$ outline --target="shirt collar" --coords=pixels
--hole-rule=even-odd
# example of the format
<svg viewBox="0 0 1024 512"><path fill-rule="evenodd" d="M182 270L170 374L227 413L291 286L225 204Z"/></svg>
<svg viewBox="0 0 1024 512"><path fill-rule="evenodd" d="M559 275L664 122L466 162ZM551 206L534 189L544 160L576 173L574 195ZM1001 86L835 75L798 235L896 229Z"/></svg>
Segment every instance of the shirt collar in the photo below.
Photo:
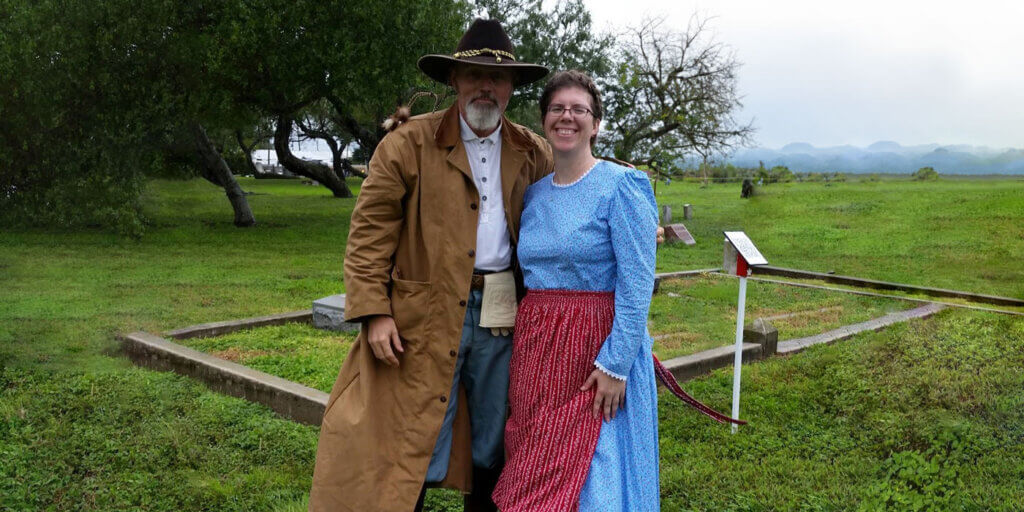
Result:
<svg viewBox="0 0 1024 512"><path fill-rule="evenodd" d="M466 142L480 140L480 141L487 140L494 144L499 143L501 135L501 121L498 126L491 134L486 137L479 137L472 129L460 114L459 116L460 130L462 140Z"/></svg>

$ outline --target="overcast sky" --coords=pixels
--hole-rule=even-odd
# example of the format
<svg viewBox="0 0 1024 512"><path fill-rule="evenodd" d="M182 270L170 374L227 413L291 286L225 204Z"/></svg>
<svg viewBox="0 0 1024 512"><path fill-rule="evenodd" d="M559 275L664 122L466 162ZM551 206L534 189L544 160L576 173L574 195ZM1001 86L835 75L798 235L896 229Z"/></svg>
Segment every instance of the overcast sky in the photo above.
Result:
<svg viewBox="0 0 1024 512"><path fill-rule="evenodd" d="M985 145L1024 148L1024 0L929 1L873 0L842 1L765 0L586 0L598 28L609 29L639 22L644 16L666 16L673 27L684 28L694 12L710 17L716 39L732 46L743 65L738 80L744 103L742 118L755 120L757 145L776 148L791 142L807 142L819 147L846 144L865 146L879 140L891 140L907 145L928 143Z"/></svg>

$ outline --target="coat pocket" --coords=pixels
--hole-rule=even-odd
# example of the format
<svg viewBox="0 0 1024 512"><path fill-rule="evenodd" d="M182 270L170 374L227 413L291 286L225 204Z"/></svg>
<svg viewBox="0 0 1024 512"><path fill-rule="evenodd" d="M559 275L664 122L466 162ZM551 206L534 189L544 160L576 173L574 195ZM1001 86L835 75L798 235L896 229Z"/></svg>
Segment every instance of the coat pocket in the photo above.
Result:
<svg viewBox="0 0 1024 512"><path fill-rule="evenodd" d="M393 317L400 336L404 338L413 338L426 330L426 324L429 319L430 296L431 286L429 282L403 280L394 278L391 296L391 305Z"/></svg>

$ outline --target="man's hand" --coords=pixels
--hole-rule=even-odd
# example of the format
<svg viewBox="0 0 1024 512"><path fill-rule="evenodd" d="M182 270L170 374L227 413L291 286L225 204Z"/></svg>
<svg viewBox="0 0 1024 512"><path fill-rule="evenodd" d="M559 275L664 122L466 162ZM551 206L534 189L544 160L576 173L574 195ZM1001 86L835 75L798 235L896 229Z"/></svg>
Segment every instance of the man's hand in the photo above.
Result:
<svg viewBox="0 0 1024 512"><path fill-rule="evenodd" d="M624 407L626 381L616 379L606 374L599 369L595 369L590 375L580 390L585 391L596 385L597 389L593 405L593 418L599 418L603 415L606 422L614 418L618 409Z"/></svg>
<svg viewBox="0 0 1024 512"><path fill-rule="evenodd" d="M659 245L664 243L665 241L665 232L664 228L659 226L656 230L656 241Z"/></svg>
<svg viewBox="0 0 1024 512"><path fill-rule="evenodd" d="M389 365L397 367L400 363L394 352L404 353L404 352L397 328L393 318L387 315L379 315L373 317L368 320L368 335L367 340L376 358Z"/></svg>

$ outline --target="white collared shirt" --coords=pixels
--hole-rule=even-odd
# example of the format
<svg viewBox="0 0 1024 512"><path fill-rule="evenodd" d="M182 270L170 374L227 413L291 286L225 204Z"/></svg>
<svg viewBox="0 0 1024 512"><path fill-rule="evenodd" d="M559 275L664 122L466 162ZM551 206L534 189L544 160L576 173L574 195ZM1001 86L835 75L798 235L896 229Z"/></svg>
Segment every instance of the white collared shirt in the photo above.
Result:
<svg viewBox="0 0 1024 512"><path fill-rule="evenodd" d="M461 116L459 116L461 137L464 143L474 180L480 199L477 232L477 244L475 252L475 269L497 271L504 270L511 266L511 246L503 203L500 162L501 149L500 124L496 130L486 137L478 137Z"/></svg>

